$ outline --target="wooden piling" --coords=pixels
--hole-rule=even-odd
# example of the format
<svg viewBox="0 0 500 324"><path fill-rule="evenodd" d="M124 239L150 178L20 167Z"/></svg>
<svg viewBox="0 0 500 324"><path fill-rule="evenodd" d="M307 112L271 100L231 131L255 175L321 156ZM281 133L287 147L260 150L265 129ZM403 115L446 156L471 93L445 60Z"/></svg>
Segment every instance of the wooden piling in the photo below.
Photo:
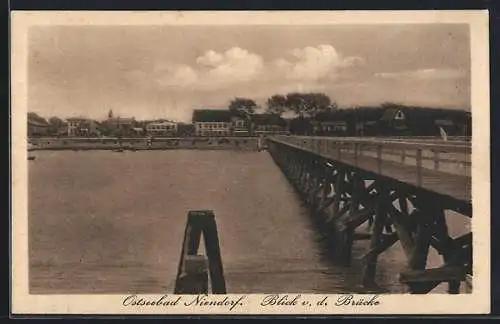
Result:
<svg viewBox="0 0 500 324"><path fill-rule="evenodd" d="M370 244L370 249L376 249L381 242L382 238L383 227L385 222L386 214L386 208L387 190L381 182L377 186L377 190L378 192L376 204L375 217ZM370 289L371 288L377 287L375 279L377 262L378 258L378 254L373 254L368 257L365 261L362 277L362 285L366 288Z"/></svg>
<svg viewBox="0 0 500 324"><path fill-rule="evenodd" d="M341 263L346 266L350 266L351 260L352 248L354 241L355 226L349 226L339 233L341 243L340 258ZM359 207L364 187L364 182L360 177L357 172L354 172L351 179L352 192L350 200L349 209L349 216L351 217L359 212Z"/></svg>
<svg viewBox="0 0 500 324"><path fill-rule="evenodd" d="M205 285L206 269L206 265L208 261L208 272L210 276L212 293L217 294L226 294L226 289L217 230L214 212L208 211L189 211L188 217L177 275L174 294L189 293L195 294L204 293L208 293L208 285ZM204 262L202 257L197 254L198 252L200 239L203 233L207 262ZM199 291L205 289L205 291Z"/></svg>

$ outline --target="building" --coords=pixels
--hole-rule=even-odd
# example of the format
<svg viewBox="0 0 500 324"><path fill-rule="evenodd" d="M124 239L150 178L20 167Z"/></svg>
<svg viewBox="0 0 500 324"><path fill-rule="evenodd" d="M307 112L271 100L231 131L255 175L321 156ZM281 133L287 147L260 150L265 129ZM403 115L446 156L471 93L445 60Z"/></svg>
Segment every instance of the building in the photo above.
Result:
<svg viewBox="0 0 500 324"><path fill-rule="evenodd" d="M379 134L386 136L432 136L436 137L441 136L442 131L451 136L470 136L470 115L468 111L452 109L416 107L388 107L379 122Z"/></svg>
<svg viewBox="0 0 500 324"><path fill-rule="evenodd" d="M311 122L312 130L313 134L318 136L323 135L342 135L346 133L348 129L348 125L346 121L327 121L329 120L322 121L312 120Z"/></svg>
<svg viewBox="0 0 500 324"><path fill-rule="evenodd" d="M329 112L319 113L310 120L309 124L302 133L326 136L440 136L441 130L451 136L470 136L470 113L463 110L406 106L393 104L386 104L379 107L359 107L352 109L336 109ZM295 126L294 132L299 133Z"/></svg>
<svg viewBox="0 0 500 324"><path fill-rule="evenodd" d="M131 135L134 133L133 129L136 123L135 118L115 117L111 116L103 122L103 126L104 125L108 134L114 136Z"/></svg>
<svg viewBox="0 0 500 324"><path fill-rule="evenodd" d="M177 134L177 127L178 129L177 123L169 121L158 121L156 122L152 122L147 124L146 128L146 132L148 135L155 136L176 136Z"/></svg>
<svg viewBox="0 0 500 324"><path fill-rule="evenodd" d="M100 125L97 121L90 119L82 117L67 118L67 136L100 136L101 134Z"/></svg>
<svg viewBox="0 0 500 324"><path fill-rule="evenodd" d="M36 136L44 136L48 135L49 131L49 127L48 123L42 123L44 122L28 119L28 135L29 137Z"/></svg>
<svg viewBox="0 0 500 324"><path fill-rule="evenodd" d="M410 130L407 119L406 113L400 108L387 108L382 116L379 121L379 135L411 135Z"/></svg>
<svg viewBox="0 0 500 324"><path fill-rule="evenodd" d="M193 115L192 121L194 125L195 129L195 136L227 136L231 135L232 119L232 113L228 110L214 110L205 109L201 110L194 110Z"/></svg>
<svg viewBox="0 0 500 324"><path fill-rule="evenodd" d="M234 136L249 136L251 131L250 127L252 126L251 117L251 116L243 112L238 112L240 113L233 113L231 117L231 134Z"/></svg>
<svg viewBox="0 0 500 324"><path fill-rule="evenodd" d="M133 134L137 136L141 136L145 134L145 132L144 128L138 127L133 127L132 130Z"/></svg>
<svg viewBox="0 0 500 324"><path fill-rule="evenodd" d="M252 131L253 135L268 134L282 134L288 132L287 128L287 124L285 120L276 114L255 114L251 116L252 124Z"/></svg>
<svg viewBox="0 0 500 324"><path fill-rule="evenodd" d="M180 123L178 124L177 125L177 136L182 137L190 137L195 135L195 128L193 124L189 123L190 124L184 123Z"/></svg>

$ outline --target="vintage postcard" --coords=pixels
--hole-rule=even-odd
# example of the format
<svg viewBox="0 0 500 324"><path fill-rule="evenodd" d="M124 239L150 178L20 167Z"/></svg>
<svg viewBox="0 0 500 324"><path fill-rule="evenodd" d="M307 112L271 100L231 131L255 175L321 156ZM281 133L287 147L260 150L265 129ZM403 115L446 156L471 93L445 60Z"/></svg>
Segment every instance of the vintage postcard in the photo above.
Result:
<svg viewBox="0 0 500 324"><path fill-rule="evenodd" d="M481 314L490 312L490 219L488 11L144 12L16 12L11 13L12 165L12 314L356 314Z"/></svg>

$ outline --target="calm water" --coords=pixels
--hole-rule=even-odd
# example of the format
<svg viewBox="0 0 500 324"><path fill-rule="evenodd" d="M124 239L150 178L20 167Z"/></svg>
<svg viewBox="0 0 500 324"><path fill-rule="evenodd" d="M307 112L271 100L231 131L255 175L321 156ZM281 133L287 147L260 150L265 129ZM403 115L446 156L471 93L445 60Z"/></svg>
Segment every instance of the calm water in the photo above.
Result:
<svg viewBox="0 0 500 324"><path fill-rule="evenodd" d="M358 260L367 249L367 241L356 242L353 251L353 264L348 268L339 267L329 261L326 250L291 186L266 152L253 152L172 150L116 153L108 151L36 151L37 160L29 162L29 228L30 288L32 293L167 293L172 291L180 254L187 212L196 209L212 209L216 215L228 293L299 292L308 293L336 293L357 291L361 267ZM392 292L400 292L403 288L398 284L397 277L404 264L401 248L397 245L382 255L378 270L378 283Z"/></svg>

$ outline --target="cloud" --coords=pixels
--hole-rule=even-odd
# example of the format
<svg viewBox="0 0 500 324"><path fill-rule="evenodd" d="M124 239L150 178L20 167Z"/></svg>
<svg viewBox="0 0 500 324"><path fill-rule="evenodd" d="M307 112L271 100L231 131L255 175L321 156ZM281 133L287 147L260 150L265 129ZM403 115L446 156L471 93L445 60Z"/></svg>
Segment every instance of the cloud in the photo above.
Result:
<svg viewBox="0 0 500 324"><path fill-rule="evenodd" d="M280 58L270 61L266 61L260 55L238 47L234 47L222 52L209 50L197 58L192 65L159 64L155 68L152 76L160 86L178 88L187 87L207 91L211 91L229 87L236 88L257 80L263 85L273 85L282 88L296 87L300 83L300 87L311 88L325 80L335 80L342 71L363 65L365 60L360 57L342 57L332 45L320 45L315 47L296 48L287 52Z"/></svg>
<svg viewBox="0 0 500 324"><path fill-rule="evenodd" d="M213 90L242 82L254 80L262 71L264 66L264 60L258 55L237 47L233 47L224 52L219 53L213 50L209 50L204 54L196 59L196 63L192 66L187 65L163 64L157 65L153 76L161 86L180 87L195 87L201 90Z"/></svg>
<svg viewBox="0 0 500 324"><path fill-rule="evenodd" d="M364 60L360 57L349 57L343 58L332 45L320 45L316 47L297 48L291 51L292 59L288 60L282 58L275 61L274 65L277 69L287 80L299 80L303 82L311 82L327 79L335 79L342 69L355 66L364 65Z"/></svg>
<svg viewBox="0 0 500 324"><path fill-rule="evenodd" d="M291 68L288 72L287 76L292 79L307 80L318 80L326 77L333 73L335 69L341 65L341 58L333 46L329 45L321 45L317 47L308 47L301 49L296 49L292 51L293 56L297 59L291 66Z"/></svg>
<svg viewBox="0 0 500 324"><path fill-rule="evenodd" d="M157 69L157 73L161 74L157 77L157 81L161 86L183 87L192 85L197 82L198 78L198 74L194 69L187 65L171 65Z"/></svg>
<svg viewBox="0 0 500 324"><path fill-rule="evenodd" d="M350 57L346 57L343 61L343 66L345 67L349 67L362 66L366 63L364 59L358 56L354 56Z"/></svg>
<svg viewBox="0 0 500 324"><path fill-rule="evenodd" d="M208 71L206 77L218 82L226 82L249 81L261 73L264 65L263 59L258 55L247 51L238 47L234 47L225 52L221 55L212 51L197 59L197 62L205 62L209 60L212 64L213 68Z"/></svg>
<svg viewBox="0 0 500 324"><path fill-rule="evenodd" d="M428 69L420 69L411 71L393 72L389 72L375 73L375 77L379 78L392 79L406 79L435 80L458 79L462 78L466 76L466 71L459 69L436 69L430 68Z"/></svg>
<svg viewBox="0 0 500 324"><path fill-rule="evenodd" d="M197 58L196 61L197 64L202 65L210 66L214 67L218 65L219 63L223 61L223 56L220 54L212 50L211 50L207 52L202 56Z"/></svg>

